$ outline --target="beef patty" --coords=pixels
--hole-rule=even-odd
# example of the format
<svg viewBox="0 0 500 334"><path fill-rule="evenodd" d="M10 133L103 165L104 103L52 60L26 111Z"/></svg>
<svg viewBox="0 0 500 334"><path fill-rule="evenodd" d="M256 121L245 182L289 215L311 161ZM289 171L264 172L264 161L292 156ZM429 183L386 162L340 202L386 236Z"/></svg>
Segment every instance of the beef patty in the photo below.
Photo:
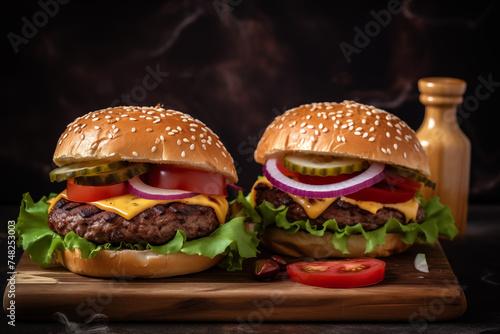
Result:
<svg viewBox="0 0 500 334"><path fill-rule="evenodd" d="M394 218L403 224L407 224L406 219L404 214L396 209L384 207L375 214L360 208L357 206L338 199L331 204L327 209L316 218L311 219L300 204L296 203L288 194L274 187L270 188L264 184L259 184L255 186L256 195L255 200L257 205L261 204L264 200L269 202L276 207L283 205L288 207L286 215L287 220L291 222L303 220L304 221L308 220L313 225L321 225L329 219L335 219L339 227L343 228L348 225L353 226L360 223L365 231L374 230L384 225L389 219ZM421 206L419 206L415 222L419 223L425 219L425 215ZM310 199L310 201L319 201L322 199Z"/></svg>
<svg viewBox="0 0 500 334"><path fill-rule="evenodd" d="M219 227L219 222L213 208L200 205L191 205L175 202L164 204L159 204L142 212L129 220L113 212L104 210L90 204L75 202L62 198L54 206L48 215L48 225L51 230L63 236L72 231L82 237L97 244L108 243L117 243L123 241L130 243L135 243L142 241L155 245L165 244L175 236L177 230L184 230L188 240L199 238L210 234Z"/></svg>

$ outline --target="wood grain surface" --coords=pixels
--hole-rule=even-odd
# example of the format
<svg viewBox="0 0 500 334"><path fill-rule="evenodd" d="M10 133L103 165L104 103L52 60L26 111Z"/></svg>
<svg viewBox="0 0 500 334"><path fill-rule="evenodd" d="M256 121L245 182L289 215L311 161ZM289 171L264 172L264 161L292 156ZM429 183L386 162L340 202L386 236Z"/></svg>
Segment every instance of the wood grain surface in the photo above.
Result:
<svg viewBox="0 0 500 334"><path fill-rule="evenodd" d="M307 286L290 281L284 272L269 282L256 282L249 273L249 266L254 260L246 261L244 271L228 272L215 268L197 274L161 279L97 279L74 274L61 267L46 269L40 268L24 253L16 269L15 284L16 319L37 320L53 319L54 313L60 312L73 320L87 320L97 314L104 315L111 321L226 321L244 323L259 323L270 321L416 321L422 319L426 321L447 320L461 316L466 310L465 296L438 242L435 246L417 244L402 254L383 259L387 262L386 276L383 282L369 287L345 289L330 289ZM417 253L425 253L429 267L429 273L418 272L414 266L414 259ZM5 292L4 297L4 310L9 305L10 300Z"/></svg>

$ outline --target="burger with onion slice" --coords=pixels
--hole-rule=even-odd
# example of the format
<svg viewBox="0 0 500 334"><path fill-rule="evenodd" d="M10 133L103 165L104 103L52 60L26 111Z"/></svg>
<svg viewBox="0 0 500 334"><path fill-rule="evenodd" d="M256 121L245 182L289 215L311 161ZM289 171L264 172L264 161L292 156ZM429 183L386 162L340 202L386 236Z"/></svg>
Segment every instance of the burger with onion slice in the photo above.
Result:
<svg viewBox="0 0 500 334"><path fill-rule="evenodd" d="M56 261L75 273L99 277L131 276L136 277L163 277L194 273L219 265L228 270L241 269L243 259L256 256L258 240L254 232L247 232L242 218L232 218L226 187L238 181L232 158L216 134L198 120L186 114L158 107L114 107L89 113L70 123L58 141L53 160L59 167L50 172L51 181L66 182L66 189L62 192L34 203L29 194L25 194L17 225L18 243L40 266L45 267Z"/></svg>
<svg viewBox="0 0 500 334"><path fill-rule="evenodd" d="M255 161L264 165L263 176L258 179L245 199L240 195L238 201L246 206L253 220L260 222L257 226L262 244L273 252L296 257L359 257L363 256L382 257L402 252L416 241L434 243L440 234L452 238L458 233L449 209L441 204L437 197L425 203L417 193L421 186L435 186L429 178L428 158L413 130L404 122L394 115L380 109L350 101L339 103L311 103L294 108L277 117L266 129L255 151Z"/></svg>

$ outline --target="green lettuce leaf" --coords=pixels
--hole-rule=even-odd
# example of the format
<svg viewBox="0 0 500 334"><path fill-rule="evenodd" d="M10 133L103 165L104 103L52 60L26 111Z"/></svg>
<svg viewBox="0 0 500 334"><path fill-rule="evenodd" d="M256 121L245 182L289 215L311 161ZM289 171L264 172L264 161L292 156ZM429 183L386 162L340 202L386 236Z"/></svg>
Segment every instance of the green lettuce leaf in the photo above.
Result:
<svg viewBox="0 0 500 334"><path fill-rule="evenodd" d="M157 246L142 242L134 244L123 242L116 244L109 243L98 245L78 236L73 231L63 237L52 231L47 225L48 211L47 196L35 202L27 192L23 196L16 228L17 244L24 249L36 263L45 268L53 263L52 255L55 250L74 249L79 248L84 258L92 258L101 249L113 250L126 249L133 249L140 250L149 249L159 254L168 254L182 252L188 254L198 254L212 258L219 254L225 255L224 259L219 263L219 267L231 271L242 269L243 259L256 257L258 242L257 233L246 231L244 221L246 215L239 215L221 226L207 237L188 241L184 232L179 230L173 239L166 244ZM56 195L51 194L49 198Z"/></svg>
<svg viewBox="0 0 500 334"><path fill-rule="evenodd" d="M322 226L312 225L307 221L300 221L290 222L286 219L287 207L281 206L277 208L272 204L265 201L255 208L251 205L250 194L245 197L241 195L235 200L240 202L247 216L252 217L259 223L257 230L261 235L268 226L276 226L283 229L289 234L294 234L300 231L305 231L314 235L322 236L327 232L333 233L332 242L336 249L348 255L347 245L347 241L350 236L354 234L361 234L365 237L366 243L365 253L371 252L376 246L384 244L387 233L401 233L403 242L408 244L412 244L416 241L429 243L431 244L435 243L439 235L452 239L459 233L454 223L450 208L440 203L437 196L428 201L424 201L420 199L426 218L422 223L410 223L405 225L393 218L387 221L385 225L373 231L365 231L361 224L340 228L334 219L326 221Z"/></svg>

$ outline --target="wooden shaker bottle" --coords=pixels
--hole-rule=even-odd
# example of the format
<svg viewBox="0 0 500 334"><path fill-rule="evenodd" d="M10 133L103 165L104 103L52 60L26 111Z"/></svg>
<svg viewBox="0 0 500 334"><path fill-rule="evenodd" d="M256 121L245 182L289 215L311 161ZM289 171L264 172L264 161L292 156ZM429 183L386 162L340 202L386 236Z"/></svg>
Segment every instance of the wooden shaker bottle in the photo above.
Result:
<svg viewBox="0 0 500 334"><path fill-rule="evenodd" d="M442 203L450 207L456 226L459 231L458 236L464 235L466 227L468 204L471 146L470 141L461 130L457 121L457 106L462 103L466 85L465 81L459 79L442 77L430 77L421 79L417 82L420 93L420 101L425 107L425 116L423 122L416 133L429 158L431 178L436 184L436 190L426 187L420 190L427 201L435 195L439 196Z"/></svg>

